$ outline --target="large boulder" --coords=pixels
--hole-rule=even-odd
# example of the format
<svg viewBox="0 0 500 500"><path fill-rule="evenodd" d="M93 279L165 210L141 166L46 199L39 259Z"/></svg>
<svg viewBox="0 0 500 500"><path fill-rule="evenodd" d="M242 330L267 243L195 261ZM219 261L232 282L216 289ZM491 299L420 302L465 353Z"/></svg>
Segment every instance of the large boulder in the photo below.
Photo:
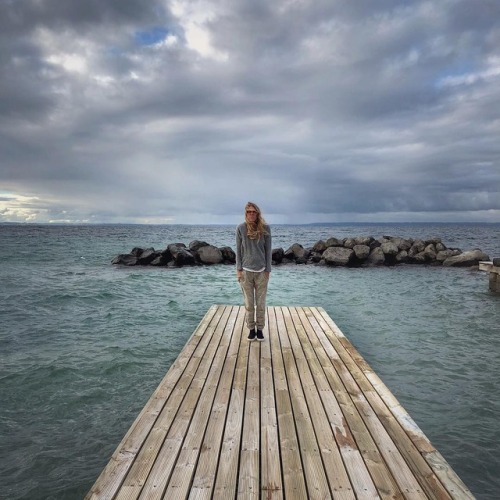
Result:
<svg viewBox="0 0 500 500"><path fill-rule="evenodd" d="M410 257L414 257L425 250L425 243L421 240L415 240L413 244L409 250L408 251L408 256Z"/></svg>
<svg viewBox="0 0 500 500"><path fill-rule="evenodd" d="M399 250L403 250L407 251L411 248L412 244L409 240L401 238L402 237L391 237L390 241L391 241L397 246Z"/></svg>
<svg viewBox="0 0 500 500"><path fill-rule="evenodd" d="M429 243L425 248L423 252L423 253L425 257L426 261L430 262L436 260L437 254L436 250L435 245L434 243Z"/></svg>
<svg viewBox="0 0 500 500"><path fill-rule="evenodd" d="M131 250L130 254L135 256L138 257L144 252L144 249L140 247L135 247Z"/></svg>
<svg viewBox="0 0 500 500"><path fill-rule="evenodd" d="M114 265L134 266L137 265L137 258L135 255L131 254L120 254L113 258L114 259L110 262Z"/></svg>
<svg viewBox="0 0 500 500"><path fill-rule="evenodd" d="M153 248L148 248L141 252L137 259L137 264L140 265L148 265L152 263L155 259L157 257L160 255L160 252L156 252Z"/></svg>
<svg viewBox="0 0 500 500"><path fill-rule="evenodd" d="M308 257L310 252L301 245L295 242L289 249L285 251L284 256L289 259L304 263L305 263Z"/></svg>
<svg viewBox="0 0 500 500"><path fill-rule="evenodd" d="M223 256L222 251L218 248L214 246L210 245L204 245L199 248L198 251L199 260L204 264L212 265L213 264L219 264L223 262Z"/></svg>
<svg viewBox="0 0 500 500"><path fill-rule="evenodd" d="M401 250L396 256L395 259L397 264L401 264L409 262L408 253L406 250Z"/></svg>
<svg viewBox="0 0 500 500"><path fill-rule="evenodd" d="M431 244L431 243L435 245L442 244L442 239L438 237L432 237L429 239L425 241L426 245Z"/></svg>
<svg viewBox="0 0 500 500"><path fill-rule="evenodd" d="M189 243L189 250L193 252L198 252L199 249L205 246L209 246L209 244L207 242L198 240L195 240Z"/></svg>
<svg viewBox="0 0 500 500"><path fill-rule="evenodd" d="M438 252L445 251L447 249L445 245L441 242L439 242L435 244L436 251Z"/></svg>
<svg viewBox="0 0 500 500"><path fill-rule="evenodd" d="M275 264L280 264L283 260L284 256L284 252L283 248L277 248L272 250L272 262Z"/></svg>
<svg viewBox="0 0 500 500"><path fill-rule="evenodd" d="M419 264L424 264L428 263L428 259L427 256L424 251L423 251L413 256L412 262Z"/></svg>
<svg viewBox="0 0 500 500"><path fill-rule="evenodd" d="M343 245L343 241L338 239L334 237L330 237L325 243L327 248L330 247L342 247Z"/></svg>
<svg viewBox="0 0 500 500"><path fill-rule="evenodd" d="M474 250L466 251L456 256L447 258L443 263L444 266L463 267L467 267L479 265L479 261L490 261L489 256L480 250L478 248Z"/></svg>
<svg viewBox="0 0 500 500"><path fill-rule="evenodd" d="M170 259L165 257L165 255L161 252L157 252L157 256L155 258L149 265L156 267L167 266L169 263Z"/></svg>
<svg viewBox="0 0 500 500"><path fill-rule="evenodd" d="M333 246L327 248L323 253L322 257L325 262L329 265L338 266L345 266L349 264L352 260L354 256L354 250L342 247L337 247Z"/></svg>
<svg viewBox="0 0 500 500"><path fill-rule="evenodd" d="M312 249L312 252L316 253L320 253L324 252L325 249L326 251L327 246L325 241L321 240L317 241L319 242L316 242Z"/></svg>
<svg viewBox="0 0 500 500"><path fill-rule="evenodd" d="M357 259L362 261L366 259L369 256L370 252L370 247L367 245L360 244L356 244L353 248L353 250Z"/></svg>
<svg viewBox="0 0 500 500"><path fill-rule="evenodd" d="M371 250L370 254L366 260L365 263L371 266L382 265L385 263L385 255L381 247L376 247Z"/></svg>
<svg viewBox="0 0 500 500"><path fill-rule="evenodd" d="M322 261L322 253L312 251L309 256L309 261L316 264Z"/></svg>
<svg viewBox="0 0 500 500"><path fill-rule="evenodd" d="M226 263L230 264L234 264L236 261L236 255L232 248L228 246L224 246L226 247L221 247L220 249L222 253L223 261Z"/></svg>
<svg viewBox="0 0 500 500"><path fill-rule="evenodd" d="M448 258L460 255L460 250L454 249L446 249L444 250L438 251L437 255L436 256L436 260L442 263L443 262Z"/></svg>
<svg viewBox="0 0 500 500"><path fill-rule="evenodd" d="M355 239L356 238L347 238L343 240L343 246L346 248L353 249L353 248L357 243Z"/></svg>
<svg viewBox="0 0 500 500"><path fill-rule="evenodd" d="M390 241L387 241L381 242L381 248L384 254L384 255L391 256L395 256L399 253L399 249L397 245L392 241L388 240Z"/></svg>
<svg viewBox="0 0 500 500"><path fill-rule="evenodd" d="M169 244L167 248L168 252L171 254L173 261L176 266L191 265L195 265L195 258L193 254L189 251L183 243L176 243L174 244Z"/></svg>
<svg viewBox="0 0 500 500"><path fill-rule="evenodd" d="M371 236L367 236L369 237L356 237L355 239L356 245L361 245L370 246L370 245L374 240L375 239Z"/></svg>

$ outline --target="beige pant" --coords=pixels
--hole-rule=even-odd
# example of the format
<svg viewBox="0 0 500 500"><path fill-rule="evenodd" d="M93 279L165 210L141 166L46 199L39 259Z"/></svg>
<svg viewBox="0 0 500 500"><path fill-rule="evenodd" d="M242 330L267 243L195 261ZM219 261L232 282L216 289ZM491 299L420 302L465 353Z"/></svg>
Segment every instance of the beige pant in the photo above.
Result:
<svg viewBox="0 0 500 500"><path fill-rule="evenodd" d="M243 271L243 277L240 282L245 302L246 314L246 321L248 329L254 329L256 325L258 329L262 330L265 326L265 321L266 299L268 280L264 272L257 272Z"/></svg>

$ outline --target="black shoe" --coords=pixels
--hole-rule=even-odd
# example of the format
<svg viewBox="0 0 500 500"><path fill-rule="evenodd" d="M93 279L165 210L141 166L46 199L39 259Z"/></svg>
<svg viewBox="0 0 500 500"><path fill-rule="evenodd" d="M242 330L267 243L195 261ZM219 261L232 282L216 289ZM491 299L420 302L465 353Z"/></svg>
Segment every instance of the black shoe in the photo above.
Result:
<svg viewBox="0 0 500 500"><path fill-rule="evenodd" d="M262 330L258 329L256 334L258 342L259 341L264 341L264 336Z"/></svg>
<svg viewBox="0 0 500 500"><path fill-rule="evenodd" d="M249 332L249 334L247 338L250 342L251 341L255 340L256 336L256 334L255 329L250 329Z"/></svg>

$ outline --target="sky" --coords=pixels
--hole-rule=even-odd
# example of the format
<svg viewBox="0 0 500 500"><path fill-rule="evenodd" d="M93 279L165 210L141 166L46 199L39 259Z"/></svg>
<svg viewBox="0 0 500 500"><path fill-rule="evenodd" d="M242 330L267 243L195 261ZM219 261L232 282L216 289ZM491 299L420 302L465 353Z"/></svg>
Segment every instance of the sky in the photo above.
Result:
<svg viewBox="0 0 500 500"><path fill-rule="evenodd" d="M242 221L245 202L257 202L269 223L352 222L500 222L500 2L496 0L441 0L437 1L355 0L0 0L0 222L233 224Z"/></svg>

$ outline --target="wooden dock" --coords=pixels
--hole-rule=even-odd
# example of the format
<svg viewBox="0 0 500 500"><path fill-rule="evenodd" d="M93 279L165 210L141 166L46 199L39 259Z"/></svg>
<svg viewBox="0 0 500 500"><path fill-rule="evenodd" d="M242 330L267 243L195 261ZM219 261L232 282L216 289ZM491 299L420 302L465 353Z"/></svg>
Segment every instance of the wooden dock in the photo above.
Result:
<svg viewBox="0 0 500 500"><path fill-rule="evenodd" d="M312 307L268 307L264 342L247 342L243 307L218 305L211 307L126 435L85 499L278 499L376 498L441 499L469 499L474 497L440 454L323 309Z"/></svg>

